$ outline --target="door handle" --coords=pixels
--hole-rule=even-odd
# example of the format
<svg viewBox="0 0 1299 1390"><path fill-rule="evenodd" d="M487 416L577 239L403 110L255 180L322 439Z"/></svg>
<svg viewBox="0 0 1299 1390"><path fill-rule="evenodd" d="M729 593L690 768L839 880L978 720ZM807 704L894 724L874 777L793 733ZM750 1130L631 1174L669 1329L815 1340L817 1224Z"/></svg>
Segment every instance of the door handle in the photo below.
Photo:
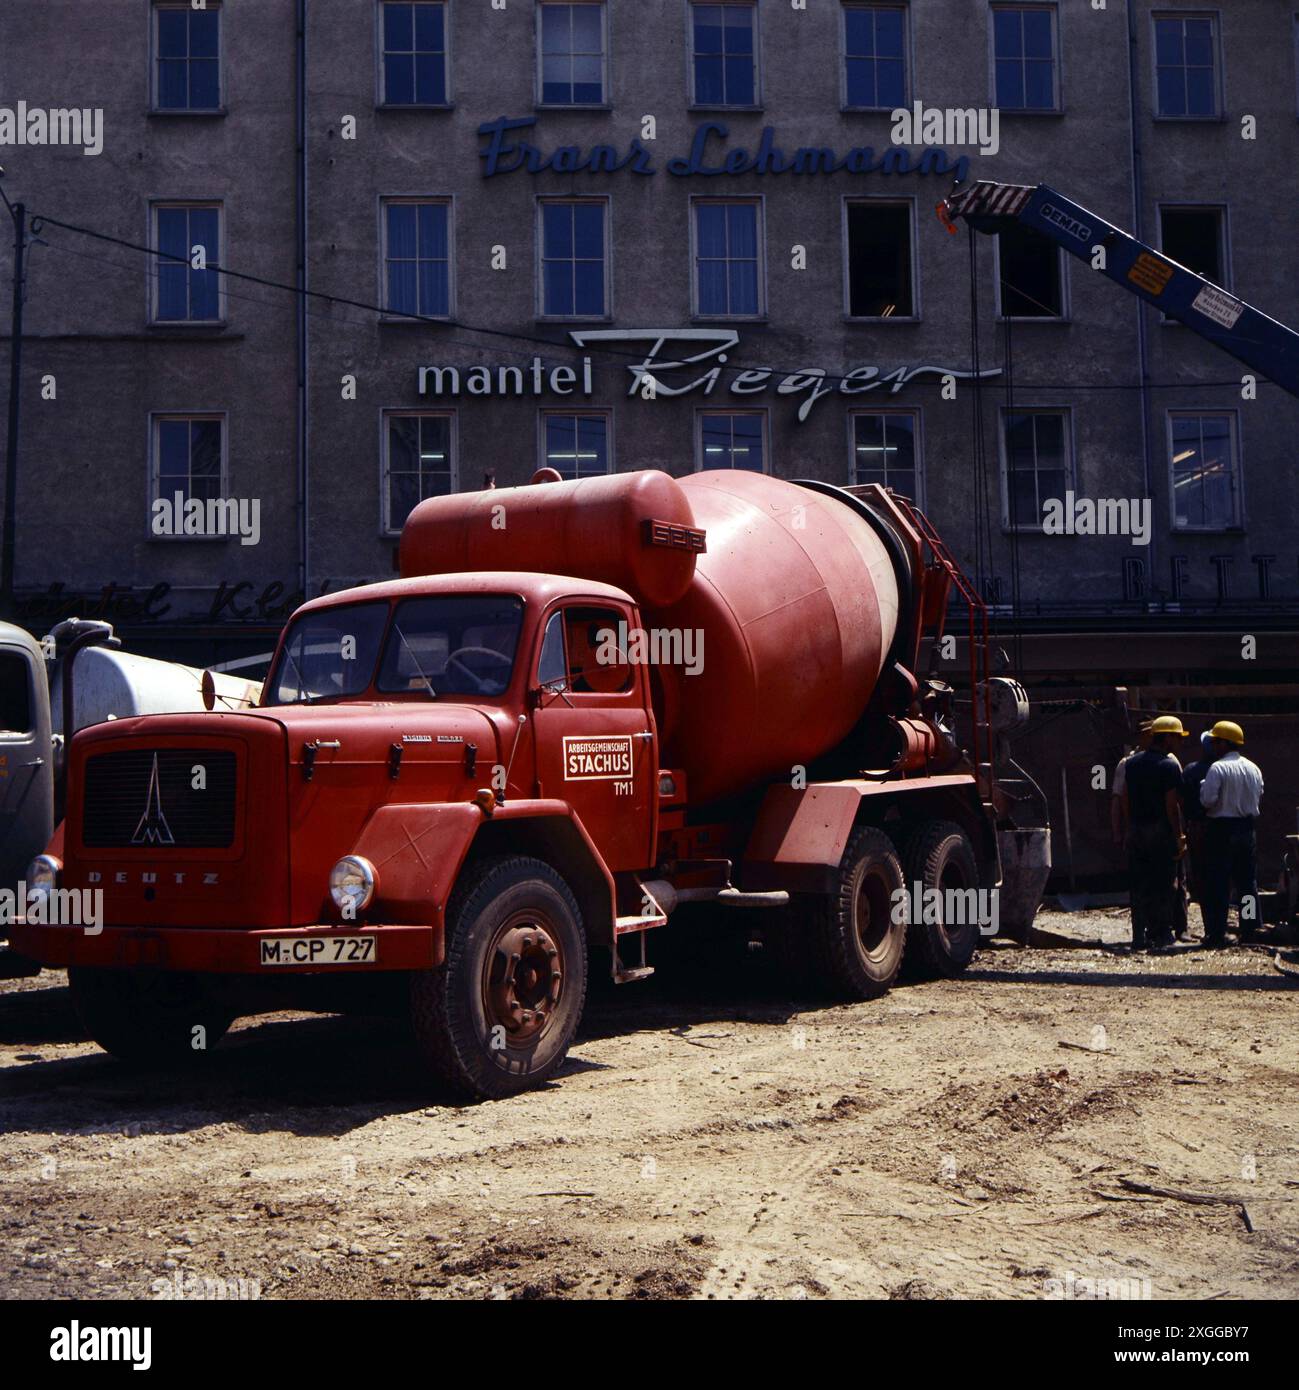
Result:
<svg viewBox="0 0 1299 1390"><path fill-rule="evenodd" d="M649 741L653 739L654 735L649 731L636 733L631 736L633 739Z"/></svg>

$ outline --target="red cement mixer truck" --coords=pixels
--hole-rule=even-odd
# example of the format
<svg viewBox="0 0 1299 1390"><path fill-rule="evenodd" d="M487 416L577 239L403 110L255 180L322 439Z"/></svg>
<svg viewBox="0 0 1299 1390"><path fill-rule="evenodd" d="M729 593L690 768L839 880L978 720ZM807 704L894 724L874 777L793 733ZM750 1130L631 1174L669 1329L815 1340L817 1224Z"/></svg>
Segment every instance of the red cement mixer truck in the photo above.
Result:
<svg viewBox="0 0 1299 1390"><path fill-rule="evenodd" d="M905 500L876 486L849 490L728 469L675 479L657 470L440 497L415 508L400 537L400 577L307 602L286 626L256 706L114 720L79 732L71 745L66 819L27 872L28 892L47 905L13 930L17 950L49 966L64 966L87 1033L112 1054L142 1062L194 1057L213 1046L237 1015L275 1007L348 1008L372 997L400 998L429 1071L458 1096L496 1098L545 1082L562 1064L583 1010L590 968L602 961L619 985L651 975L646 942L683 903L763 910L838 997L867 1000L889 989L907 953L928 970L955 976L971 961L1000 881L998 835L1013 819L995 772L997 733L1027 710L1021 687L987 672L986 613L924 517ZM954 590L968 616L961 675L939 680L943 624ZM54 908L70 892L102 894L98 927L62 925Z"/></svg>

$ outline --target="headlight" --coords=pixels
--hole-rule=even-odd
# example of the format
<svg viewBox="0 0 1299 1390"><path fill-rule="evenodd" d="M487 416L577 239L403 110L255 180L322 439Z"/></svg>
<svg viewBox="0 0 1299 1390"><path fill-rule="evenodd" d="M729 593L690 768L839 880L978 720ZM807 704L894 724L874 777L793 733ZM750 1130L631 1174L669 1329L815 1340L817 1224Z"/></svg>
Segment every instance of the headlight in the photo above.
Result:
<svg viewBox="0 0 1299 1390"><path fill-rule="evenodd" d="M372 863L364 857L350 855L342 858L334 865L330 875L330 894L335 904L347 919L353 918L367 907L374 898L377 882L377 873Z"/></svg>
<svg viewBox="0 0 1299 1390"><path fill-rule="evenodd" d="M57 888L63 866L59 858L41 853L33 859L26 869L24 880L29 895L48 896Z"/></svg>

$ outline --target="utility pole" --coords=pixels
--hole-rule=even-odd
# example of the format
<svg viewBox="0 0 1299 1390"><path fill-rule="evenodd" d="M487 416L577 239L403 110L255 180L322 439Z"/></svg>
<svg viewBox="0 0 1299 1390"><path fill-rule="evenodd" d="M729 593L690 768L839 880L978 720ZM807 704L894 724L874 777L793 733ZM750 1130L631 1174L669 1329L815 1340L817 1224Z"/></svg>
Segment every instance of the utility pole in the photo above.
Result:
<svg viewBox="0 0 1299 1390"><path fill-rule="evenodd" d="M10 375L4 496L3 544L0 556L0 613L6 618L12 617L15 606L14 579L14 562L16 539L16 500L23 322L24 262L26 231L26 207L20 202L10 208L15 230L11 325Z"/></svg>

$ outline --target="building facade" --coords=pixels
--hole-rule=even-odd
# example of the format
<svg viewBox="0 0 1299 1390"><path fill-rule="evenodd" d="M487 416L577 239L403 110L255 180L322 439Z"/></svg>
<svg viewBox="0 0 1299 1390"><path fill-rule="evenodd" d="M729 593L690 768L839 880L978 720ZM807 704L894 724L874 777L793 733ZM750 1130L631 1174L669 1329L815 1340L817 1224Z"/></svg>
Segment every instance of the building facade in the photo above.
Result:
<svg viewBox="0 0 1299 1390"><path fill-rule="evenodd" d="M0 66L13 114L4 188L40 220L28 254L17 516L16 586L31 626L98 605L131 631L184 638L202 659L265 645L298 596L390 575L402 520L416 500L442 491L523 484L543 465L568 476L642 468L750 467L837 483L882 481L918 499L1008 628L1049 633L1077 655L1095 630L1140 632L1129 659L1196 680L1195 632L1249 625L1277 635L1252 673L1283 667L1299 604L1299 505L1291 479L1299 403L1201 340L1034 236L951 237L933 211L958 178L1050 184L1284 322L1299 323L1299 293L1284 190L1299 151L1295 4L1278 0L1188 5L829 0L98 0L5 1ZM32 111L81 110L82 143L39 143ZM1087 501L1122 521L1120 534L1095 534ZM197 501L204 534L180 520ZM1075 657L1078 673L1114 667Z"/></svg>

